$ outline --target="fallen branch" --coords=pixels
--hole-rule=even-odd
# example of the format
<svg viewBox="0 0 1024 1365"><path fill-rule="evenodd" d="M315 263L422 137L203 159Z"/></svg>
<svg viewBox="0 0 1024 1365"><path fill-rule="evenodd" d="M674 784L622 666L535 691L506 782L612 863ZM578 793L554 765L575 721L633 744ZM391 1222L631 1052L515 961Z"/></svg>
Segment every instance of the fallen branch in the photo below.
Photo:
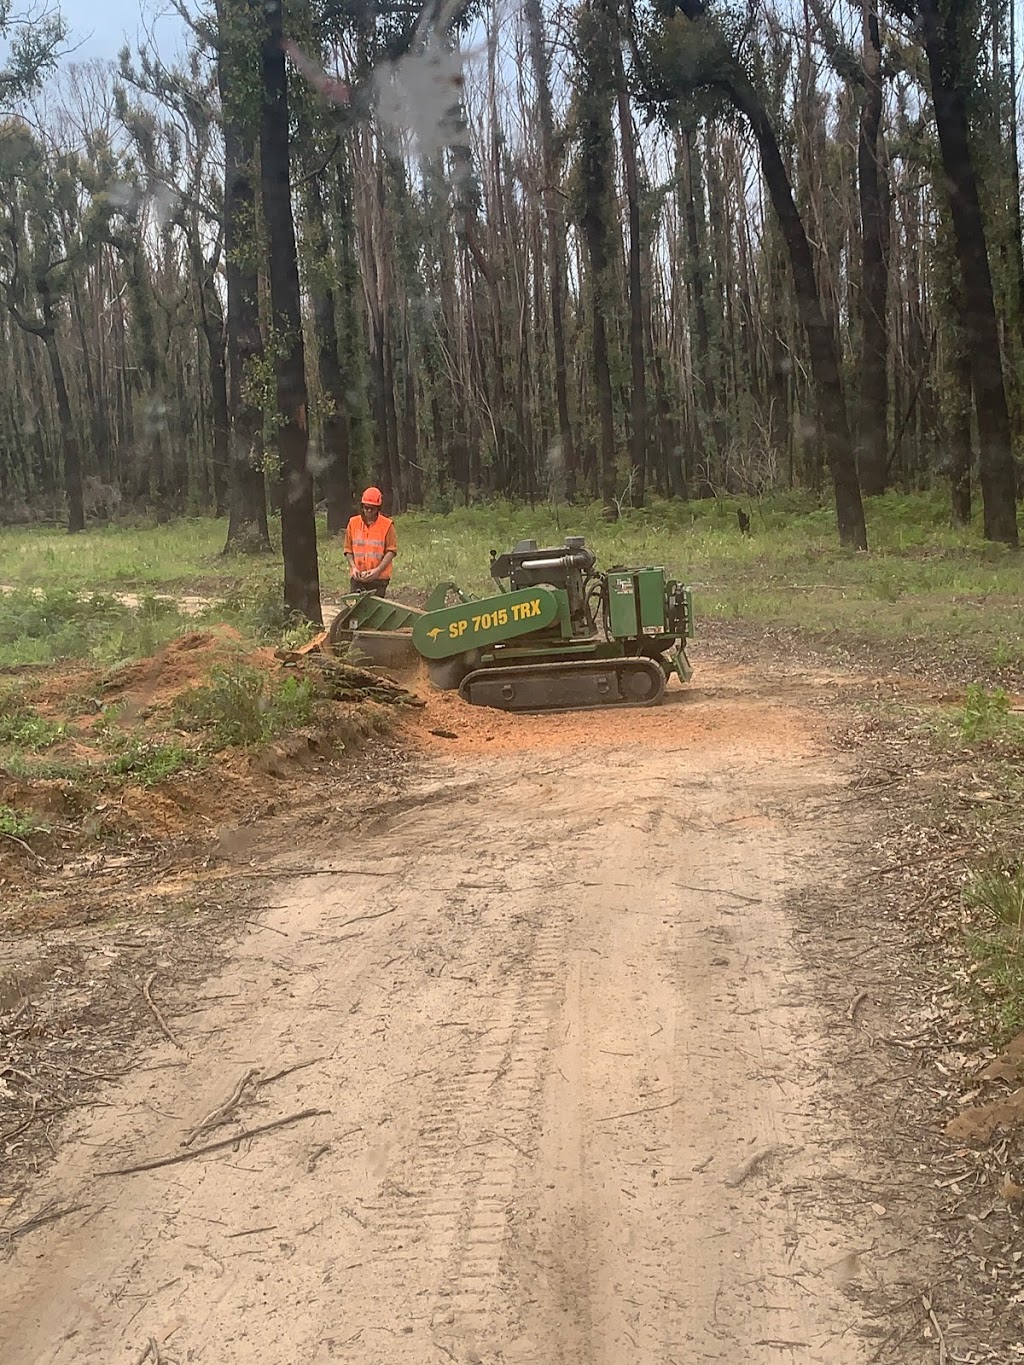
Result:
<svg viewBox="0 0 1024 1365"><path fill-rule="evenodd" d="M777 1143L754 1152L729 1175L724 1180L725 1186L729 1188L737 1188L741 1185L771 1156L782 1149Z"/></svg>
<svg viewBox="0 0 1024 1365"><path fill-rule="evenodd" d="M857 994L851 1003L847 1011L847 1016L851 1023L855 1023L857 1013L861 1005L868 999L869 993L866 989Z"/></svg>
<svg viewBox="0 0 1024 1365"><path fill-rule="evenodd" d="M671 1108L678 1104L682 1100L682 1095L667 1103L647 1108L643 1108L597 1119L594 1121L600 1123L609 1122L629 1117L651 1113Z"/></svg>
<svg viewBox="0 0 1024 1365"><path fill-rule="evenodd" d="M20 847L39 863L43 862L43 858L33 850L26 841L14 835L0 830L0 837L9 840Z"/></svg>
<svg viewBox="0 0 1024 1365"><path fill-rule="evenodd" d="M151 987L157 973L152 971L143 986L143 994L146 1001L166 1038L176 1047L181 1049L182 1045L177 1039L168 1026L160 1010L153 1000L151 993Z"/></svg>
<svg viewBox="0 0 1024 1365"><path fill-rule="evenodd" d="M126 1167L99 1171L99 1175L105 1177L128 1175L181 1163L204 1154L229 1147L248 1139L312 1117L327 1115L332 1111L318 1109L307 1109L259 1127L246 1130L232 1136L190 1151Z"/></svg>
<svg viewBox="0 0 1024 1365"><path fill-rule="evenodd" d="M290 936L286 932L269 925L264 925L250 919L246 919L242 922L258 930L266 930L280 935L286 937Z"/></svg>
<svg viewBox="0 0 1024 1365"><path fill-rule="evenodd" d="M192 1129L182 1141L182 1146L189 1147L200 1134L219 1125L228 1119L240 1100L247 1084L255 1077L259 1075L259 1068L250 1068L241 1078L228 1099L215 1108Z"/></svg>

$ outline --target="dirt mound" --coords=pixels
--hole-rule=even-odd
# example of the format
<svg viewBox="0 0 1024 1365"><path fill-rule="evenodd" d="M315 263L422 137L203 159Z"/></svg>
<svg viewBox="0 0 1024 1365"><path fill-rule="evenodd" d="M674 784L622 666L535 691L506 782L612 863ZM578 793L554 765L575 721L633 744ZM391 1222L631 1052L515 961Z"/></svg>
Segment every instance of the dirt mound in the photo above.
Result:
<svg viewBox="0 0 1024 1365"><path fill-rule="evenodd" d="M251 666L276 668L271 651L246 650L238 632L228 626L214 632L190 632L172 641L149 658L130 665L105 679L103 685L104 700L121 702L137 714L166 705L184 691L207 681L213 667L245 663Z"/></svg>

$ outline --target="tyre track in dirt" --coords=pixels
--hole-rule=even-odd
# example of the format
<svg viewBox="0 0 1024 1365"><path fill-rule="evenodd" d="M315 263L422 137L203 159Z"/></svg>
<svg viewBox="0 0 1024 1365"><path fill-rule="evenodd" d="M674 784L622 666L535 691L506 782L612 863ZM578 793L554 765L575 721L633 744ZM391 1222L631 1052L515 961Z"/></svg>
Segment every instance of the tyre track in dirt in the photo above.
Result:
<svg viewBox="0 0 1024 1365"><path fill-rule="evenodd" d="M719 696L709 687L643 718L633 745L611 744L606 717L594 717L590 743L549 721L543 753L526 738L520 752L462 744L457 757L428 757L405 795L352 830L317 831L319 863L351 866L354 875L281 876L261 930L239 939L228 966L179 1003L171 1022L187 1051L164 1046L92 1109L70 1124L26 1214L56 1202L85 1208L12 1243L0 1315L5 1362L132 1362L152 1335L166 1361L456 1363L460 1365L688 1365L696 1360L756 1365L868 1365L888 1331L887 1290L914 1271L898 1233L871 1204L833 1203L829 1191L871 1168L871 1152L850 1128L830 1061L826 1019L848 1003L820 999L795 946L790 898L856 876L853 852L866 813L844 796L848 761L830 750L813 713L760 698L733 670ZM238 1117L248 1127L309 1107L331 1113L172 1167L116 1179L97 1172L179 1150L183 1136L255 1065L268 1074L315 1057L314 1063L256 1091Z"/></svg>

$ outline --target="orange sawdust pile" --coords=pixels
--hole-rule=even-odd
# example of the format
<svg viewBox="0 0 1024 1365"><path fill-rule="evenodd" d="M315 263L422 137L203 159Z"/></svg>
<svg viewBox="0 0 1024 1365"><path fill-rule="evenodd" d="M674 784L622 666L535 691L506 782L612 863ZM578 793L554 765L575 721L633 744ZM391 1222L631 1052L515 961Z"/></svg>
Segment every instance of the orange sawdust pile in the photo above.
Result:
<svg viewBox="0 0 1024 1365"><path fill-rule="evenodd" d="M685 686L672 682L662 703L653 707L626 707L542 715L524 714L514 715L464 702L456 692L439 692L420 686L419 693L426 701L425 708L405 720L401 733L410 746L431 754L510 754L527 750L563 750L577 747L702 748L711 751L755 751L759 753L810 753L818 747L806 713L762 698L739 701L733 696L718 698L712 687L695 683Z"/></svg>

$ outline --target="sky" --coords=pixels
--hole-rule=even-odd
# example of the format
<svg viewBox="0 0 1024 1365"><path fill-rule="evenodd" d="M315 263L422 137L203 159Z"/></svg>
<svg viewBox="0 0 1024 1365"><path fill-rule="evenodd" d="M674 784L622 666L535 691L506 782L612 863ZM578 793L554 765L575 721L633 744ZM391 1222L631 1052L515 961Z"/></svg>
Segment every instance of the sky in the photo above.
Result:
<svg viewBox="0 0 1024 1365"><path fill-rule="evenodd" d="M126 39L132 48L148 29L152 30L165 58L169 58L179 44L184 30L182 22L166 0L59 0L59 7L70 29L69 46L75 50L67 55L66 61L87 61L95 59L115 60Z"/></svg>

